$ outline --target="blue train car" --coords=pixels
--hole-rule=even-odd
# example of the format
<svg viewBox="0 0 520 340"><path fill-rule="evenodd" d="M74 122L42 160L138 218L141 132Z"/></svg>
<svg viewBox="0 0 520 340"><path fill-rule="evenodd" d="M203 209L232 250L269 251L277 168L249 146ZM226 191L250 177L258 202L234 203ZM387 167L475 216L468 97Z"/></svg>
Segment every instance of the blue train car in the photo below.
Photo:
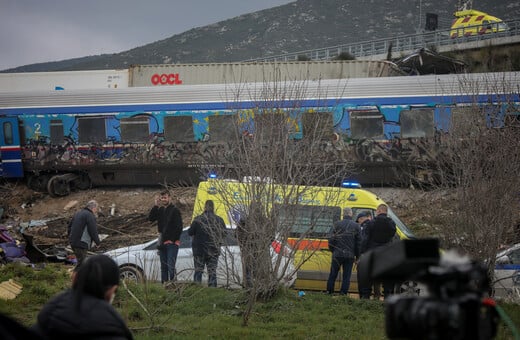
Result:
<svg viewBox="0 0 520 340"><path fill-rule="evenodd" d="M507 115L518 115L516 108L519 101L520 73L490 73L480 74L375 78L269 83L190 85L174 87L137 87L133 88L0 93L0 125L1 176L7 178L26 178L29 186L36 190L44 190L53 195L66 195L72 190L104 185L145 185L175 182L195 183L199 181L198 167L207 160L207 155L230 140L236 132L235 116L238 111L242 117L251 117L262 108L275 108L292 112L292 138L299 139L306 135L306 122L320 118L321 128L330 132L331 139L326 141L342 160L356 163L360 181L366 183L384 183L399 180L401 165L423 169L431 158L424 146L448 131L451 117L475 105L497 107ZM249 123L240 133L247 135L254 125Z"/></svg>

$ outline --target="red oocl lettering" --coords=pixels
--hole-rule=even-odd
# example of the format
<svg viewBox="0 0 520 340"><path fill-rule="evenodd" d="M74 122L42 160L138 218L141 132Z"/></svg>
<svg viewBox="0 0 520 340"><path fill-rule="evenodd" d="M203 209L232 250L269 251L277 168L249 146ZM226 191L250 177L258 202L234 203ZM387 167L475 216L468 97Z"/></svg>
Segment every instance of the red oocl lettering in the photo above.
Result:
<svg viewBox="0 0 520 340"><path fill-rule="evenodd" d="M155 74L151 77L151 81L153 85L158 85L160 81L160 78L159 74Z"/></svg>
<svg viewBox="0 0 520 340"><path fill-rule="evenodd" d="M172 74L174 73L169 73L171 74L164 74L158 75L160 74L155 74L151 77L151 81L153 85L177 85L182 84L182 79L181 81L178 73Z"/></svg>

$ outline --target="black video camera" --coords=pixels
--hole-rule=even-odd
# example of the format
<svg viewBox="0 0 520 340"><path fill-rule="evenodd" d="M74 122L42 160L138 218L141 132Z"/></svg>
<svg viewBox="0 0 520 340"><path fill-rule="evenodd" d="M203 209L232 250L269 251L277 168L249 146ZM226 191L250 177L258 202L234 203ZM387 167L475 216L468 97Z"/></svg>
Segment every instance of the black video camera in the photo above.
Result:
<svg viewBox="0 0 520 340"><path fill-rule="evenodd" d="M472 261L465 257L448 252L440 256L438 239L422 239L420 240L404 240L370 251L361 257L358 267L358 283L366 287L373 281L400 282L410 280L424 283L427 288L426 296L411 296L393 295L385 298L385 313L386 333L389 338L424 339L490 339L495 336L498 324L498 316L492 300L483 299L490 289L490 284L486 269L483 264Z"/></svg>

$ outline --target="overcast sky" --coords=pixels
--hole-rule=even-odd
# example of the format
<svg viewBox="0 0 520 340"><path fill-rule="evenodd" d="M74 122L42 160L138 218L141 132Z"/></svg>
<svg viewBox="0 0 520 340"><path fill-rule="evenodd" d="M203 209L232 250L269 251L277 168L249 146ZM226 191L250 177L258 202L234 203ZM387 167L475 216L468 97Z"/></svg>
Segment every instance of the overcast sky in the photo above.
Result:
<svg viewBox="0 0 520 340"><path fill-rule="evenodd" d="M116 53L169 37L193 28L203 26L244 14L289 3L296 0L0 0L0 70L41 62L56 61L78 57L108 53Z"/></svg>

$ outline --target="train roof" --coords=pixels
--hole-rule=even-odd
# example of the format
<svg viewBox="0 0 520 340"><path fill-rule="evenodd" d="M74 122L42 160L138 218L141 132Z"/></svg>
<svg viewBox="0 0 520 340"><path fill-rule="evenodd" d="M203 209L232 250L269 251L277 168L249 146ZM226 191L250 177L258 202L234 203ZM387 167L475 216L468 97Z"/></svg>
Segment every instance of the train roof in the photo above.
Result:
<svg viewBox="0 0 520 340"><path fill-rule="evenodd" d="M365 103L375 98L387 98L390 104L394 98L402 97L411 98L440 98L461 95L465 96L507 94L517 94L520 87L520 72L508 72L504 73L483 73L436 75L374 78L359 78L313 81L296 81L280 82L215 84L199 85L184 85L169 87L135 87L111 89L68 90L54 91L8 92L0 93L0 114L19 113L23 110L39 113L52 112L53 108L64 108L77 109L77 112L99 112L95 110L130 110L138 106L140 110L158 110L177 105L176 109L188 108L193 109L230 109L247 106L255 107L262 102L300 102L301 107L312 101L312 105L321 102L323 107L333 105L339 100L358 100Z"/></svg>

